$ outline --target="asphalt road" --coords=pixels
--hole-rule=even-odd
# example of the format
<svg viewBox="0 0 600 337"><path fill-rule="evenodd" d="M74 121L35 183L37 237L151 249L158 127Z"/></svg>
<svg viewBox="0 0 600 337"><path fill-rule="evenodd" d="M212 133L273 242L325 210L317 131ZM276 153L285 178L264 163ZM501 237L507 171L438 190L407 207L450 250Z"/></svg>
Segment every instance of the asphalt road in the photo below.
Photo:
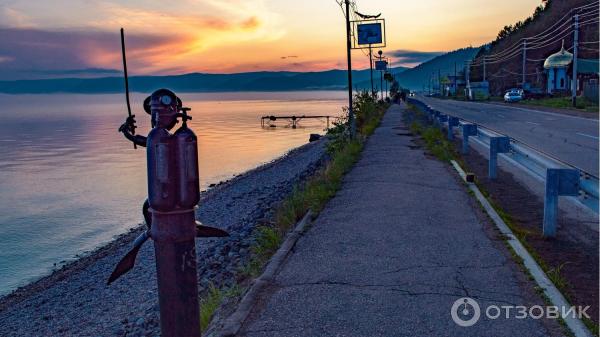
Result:
<svg viewBox="0 0 600 337"><path fill-rule="evenodd" d="M418 98L440 112L456 116L479 124L509 136L589 173L598 176L599 166L599 143L598 120L535 110L526 108L505 106L484 103L466 102L450 100L444 100L420 96Z"/></svg>

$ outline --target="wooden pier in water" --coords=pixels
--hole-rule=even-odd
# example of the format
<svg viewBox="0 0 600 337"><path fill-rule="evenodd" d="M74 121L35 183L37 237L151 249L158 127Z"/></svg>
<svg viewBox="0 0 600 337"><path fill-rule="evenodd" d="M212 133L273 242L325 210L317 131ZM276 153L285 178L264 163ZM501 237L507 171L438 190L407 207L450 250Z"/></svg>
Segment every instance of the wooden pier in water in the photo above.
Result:
<svg viewBox="0 0 600 337"><path fill-rule="evenodd" d="M327 127L329 129L330 122L330 118L333 118L333 116L324 115L308 116L304 115L298 116L293 115L289 116L279 116L270 115L266 116L261 116L261 126L265 128L265 120L269 127L276 127L276 125L271 123L279 120L287 120L291 127L295 129L300 121L304 119L326 119Z"/></svg>

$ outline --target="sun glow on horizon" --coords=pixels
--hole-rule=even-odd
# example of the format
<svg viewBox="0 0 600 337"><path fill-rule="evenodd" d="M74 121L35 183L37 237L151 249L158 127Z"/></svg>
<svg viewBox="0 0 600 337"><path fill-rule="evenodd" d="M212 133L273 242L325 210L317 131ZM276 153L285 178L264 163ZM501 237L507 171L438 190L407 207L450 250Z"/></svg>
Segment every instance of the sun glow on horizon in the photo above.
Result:
<svg viewBox="0 0 600 337"><path fill-rule="evenodd" d="M160 0L134 0L126 2L91 0L59 0L51 2L0 1L0 64L8 70L4 76L12 77L41 75L66 69L120 69L120 56L118 28L125 27L131 74L174 74L191 72L222 73L268 70L314 71L345 68L345 29L342 11L335 1L306 0L301 4L292 1L270 0L184 0L165 6ZM480 0L399 2L391 0L361 1L356 2L360 11L367 13L381 13L386 20L387 46L385 53L397 50L428 52L448 51L472 45L476 46L491 41L501 27L530 15L541 0L510 0L500 3L489 3L482 7ZM361 51L353 51L353 64L358 68L368 67L368 60Z"/></svg>

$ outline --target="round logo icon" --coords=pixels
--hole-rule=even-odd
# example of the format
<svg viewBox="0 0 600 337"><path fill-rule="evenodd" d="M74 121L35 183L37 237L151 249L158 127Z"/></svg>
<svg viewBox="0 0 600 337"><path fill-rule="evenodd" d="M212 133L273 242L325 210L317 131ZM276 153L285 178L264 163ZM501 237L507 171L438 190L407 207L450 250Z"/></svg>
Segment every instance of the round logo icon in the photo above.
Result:
<svg viewBox="0 0 600 337"><path fill-rule="evenodd" d="M458 325L464 327L468 327L474 325L479 320L481 312L479 304L472 298L465 297L457 300L453 303L451 310L451 316L454 322Z"/></svg>

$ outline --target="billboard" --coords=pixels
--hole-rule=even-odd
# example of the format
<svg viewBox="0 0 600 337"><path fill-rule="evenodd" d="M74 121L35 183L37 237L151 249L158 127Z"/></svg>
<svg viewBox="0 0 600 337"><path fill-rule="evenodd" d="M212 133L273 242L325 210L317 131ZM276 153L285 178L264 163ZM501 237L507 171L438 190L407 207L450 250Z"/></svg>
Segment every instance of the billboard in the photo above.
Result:
<svg viewBox="0 0 600 337"><path fill-rule="evenodd" d="M385 60L378 60L376 61L375 62L375 69L380 71L384 71L387 70L387 63L389 63Z"/></svg>
<svg viewBox="0 0 600 337"><path fill-rule="evenodd" d="M383 39L382 26L380 22L374 22L376 23L371 23L357 24L358 45L368 45L379 44L383 43Z"/></svg>

